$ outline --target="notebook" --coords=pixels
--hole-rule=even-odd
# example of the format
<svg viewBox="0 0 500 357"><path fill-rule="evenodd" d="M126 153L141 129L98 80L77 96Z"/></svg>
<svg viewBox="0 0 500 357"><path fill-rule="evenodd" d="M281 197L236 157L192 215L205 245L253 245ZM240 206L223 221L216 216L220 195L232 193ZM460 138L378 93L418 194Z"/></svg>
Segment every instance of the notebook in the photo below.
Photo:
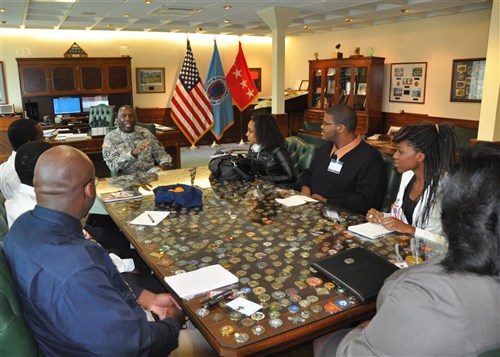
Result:
<svg viewBox="0 0 500 357"><path fill-rule="evenodd" d="M317 270L323 276L344 287L362 302L373 300L376 298L383 284L385 279L398 269L395 265L391 263L386 259L375 253L360 247L356 247L316 261L311 263L311 266Z"/></svg>
<svg viewBox="0 0 500 357"><path fill-rule="evenodd" d="M357 224L359 225L348 226L348 230L363 236L371 239L375 239L383 236L394 231L388 230L380 224L368 222L367 223Z"/></svg>

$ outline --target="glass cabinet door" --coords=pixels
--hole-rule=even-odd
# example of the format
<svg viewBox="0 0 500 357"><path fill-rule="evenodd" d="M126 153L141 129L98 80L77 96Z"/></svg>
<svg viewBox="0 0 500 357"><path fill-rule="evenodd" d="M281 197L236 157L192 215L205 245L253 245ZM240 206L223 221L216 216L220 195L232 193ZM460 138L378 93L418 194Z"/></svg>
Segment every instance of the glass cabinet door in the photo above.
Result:
<svg viewBox="0 0 500 357"><path fill-rule="evenodd" d="M335 102L336 96L335 97L336 83L336 68L328 68L327 70L325 87L325 100L323 104L323 108L325 109L336 103Z"/></svg>
<svg viewBox="0 0 500 357"><path fill-rule="evenodd" d="M365 111L366 109L367 81L367 77L368 67L354 67L354 94L353 109L360 111Z"/></svg>
<svg viewBox="0 0 500 357"><path fill-rule="evenodd" d="M339 93L338 104L345 104L352 105L351 92L351 67L341 67L340 70L340 89Z"/></svg>
<svg viewBox="0 0 500 357"><path fill-rule="evenodd" d="M312 96L312 100L311 107L317 108L321 108L322 106L322 70L320 69L313 69L312 72L312 82L311 86Z"/></svg>

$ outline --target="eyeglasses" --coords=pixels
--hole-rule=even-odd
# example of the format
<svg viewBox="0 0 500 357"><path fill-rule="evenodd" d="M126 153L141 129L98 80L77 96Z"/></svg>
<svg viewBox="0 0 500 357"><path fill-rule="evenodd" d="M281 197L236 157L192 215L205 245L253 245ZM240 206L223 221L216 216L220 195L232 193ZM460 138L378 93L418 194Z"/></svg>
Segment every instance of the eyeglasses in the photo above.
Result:
<svg viewBox="0 0 500 357"><path fill-rule="evenodd" d="M327 122L323 120L322 123L322 125L326 126L333 125L340 125L344 123L339 122Z"/></svg>

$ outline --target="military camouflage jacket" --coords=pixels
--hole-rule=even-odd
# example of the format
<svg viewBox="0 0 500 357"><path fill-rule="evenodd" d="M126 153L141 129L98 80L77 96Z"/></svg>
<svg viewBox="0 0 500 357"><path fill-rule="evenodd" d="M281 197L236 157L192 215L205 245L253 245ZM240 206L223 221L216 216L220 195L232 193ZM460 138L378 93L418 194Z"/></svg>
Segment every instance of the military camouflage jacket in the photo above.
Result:
<svg viewBox="0 0 500 357"><path fill-rule="evenodd" d="M171 156L165 152L164 148L157 139L151 132L144 128L136 126L134 132L128 133L123 132L118 128L110 132L105 136L102 148L103 157L108 167L119 175L136 173L137 172L145 172L153 168L155 164L167 164L172 162ZM141 153L136 158L130 153L133 149L145 141L149 140L151 144L148 148Z"/></svg>

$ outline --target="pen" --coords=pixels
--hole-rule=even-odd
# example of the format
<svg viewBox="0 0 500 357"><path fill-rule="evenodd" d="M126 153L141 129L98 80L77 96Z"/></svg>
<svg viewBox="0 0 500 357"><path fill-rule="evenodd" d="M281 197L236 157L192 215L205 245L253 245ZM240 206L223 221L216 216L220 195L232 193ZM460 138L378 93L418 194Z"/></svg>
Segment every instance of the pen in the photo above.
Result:
<svg viewBox="0 0 500 357"><path fill-rule="evenodd" d="M210 297L205 298L199 301L203 304L218 298L226 294L231 295L228 293L232 293L232 289L227 289L229 290L225 290Z"/></svg>
<svg viewBox="0 0 500 357"><path fill-rule="evenodd" d="M203 307L207 309L214 306L231 295L232 293L232 291L228 291L224 293L218 295L213 299L204 304Z"/></svg>
<svg viewBox="0 0 500 357"><path fill-rule="evenodd" d="M151 215L149 214L147 214L147 215L153 224L154 222L155 224L155 222Z"/></svg>

